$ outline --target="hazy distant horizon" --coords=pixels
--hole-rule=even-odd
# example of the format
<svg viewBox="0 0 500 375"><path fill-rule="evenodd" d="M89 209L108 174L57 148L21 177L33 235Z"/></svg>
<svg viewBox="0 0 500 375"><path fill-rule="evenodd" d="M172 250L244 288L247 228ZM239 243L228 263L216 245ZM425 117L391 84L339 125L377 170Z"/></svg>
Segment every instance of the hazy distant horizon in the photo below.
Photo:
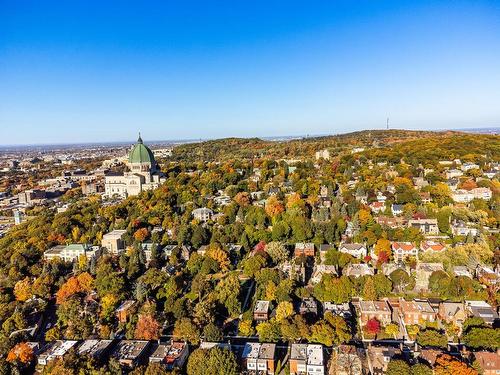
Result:
<svg viewBox="0 0 500 375"><path fill-rule="evenodd" d="M154 145L167 144L173 145L177 144L201 142L229 138L240 138L245 139L256 138L264 140L289 140L308 137L309 138L334 136L346 134L358 131L364 131L387 130L378 128L368 128L357 130L347 130L344 132L339 132L327 134L305 134L266 136L240 136L212 137L192 139L149 139L140 134L146 144ZM23 149L38 148L43 149L44 147L51 148L66 148L90 146L98 146L120 147L129 145L135 143L138 135L128 140L121 140L80 142L68 143L64 142L44 143L20 144L0 144L0 151L7 151L19 149ZM500 134L500 126L495 126L491 127L467 128L420 129L390 128L389 130L426 131L440 132L451 131L458 131L482 134Z"/></svg>

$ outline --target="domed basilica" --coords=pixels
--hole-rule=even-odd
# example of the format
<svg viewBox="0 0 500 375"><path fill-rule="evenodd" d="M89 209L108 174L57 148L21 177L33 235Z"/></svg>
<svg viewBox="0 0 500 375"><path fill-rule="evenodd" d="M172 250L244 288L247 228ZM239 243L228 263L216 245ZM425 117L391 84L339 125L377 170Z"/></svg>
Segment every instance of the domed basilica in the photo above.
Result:
<svg viewBox="0 0 500 375"><path fill-rule="evenodd" d="M137 142L129 152L127 165L130 171L122 173L110 173L105 176L105 196L110 197L116 196L126 198L127 196L136 195L145 190L149 190L157 188L165 179L160 170L152 152L143 142L140 134Z"/></svg>

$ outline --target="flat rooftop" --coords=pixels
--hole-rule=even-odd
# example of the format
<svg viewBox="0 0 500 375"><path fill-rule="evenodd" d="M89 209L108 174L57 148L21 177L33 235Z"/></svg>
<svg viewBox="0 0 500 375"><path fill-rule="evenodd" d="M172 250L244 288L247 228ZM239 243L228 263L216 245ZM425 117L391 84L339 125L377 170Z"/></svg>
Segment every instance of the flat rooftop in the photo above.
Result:
<svg viewBox="0 0 500 375"><path fill-rule="evenodd" d="M360 301L360 308L361 312L389 312L390 314L390 310L389 306L386 301Z"/></svg>
<svg viewBox="0 0 500 375"><path fill-rule="evenodd" d="M124 230L114 230L112 231L107 233L103 235L103 239L119 239L128 231Z"/></svg>

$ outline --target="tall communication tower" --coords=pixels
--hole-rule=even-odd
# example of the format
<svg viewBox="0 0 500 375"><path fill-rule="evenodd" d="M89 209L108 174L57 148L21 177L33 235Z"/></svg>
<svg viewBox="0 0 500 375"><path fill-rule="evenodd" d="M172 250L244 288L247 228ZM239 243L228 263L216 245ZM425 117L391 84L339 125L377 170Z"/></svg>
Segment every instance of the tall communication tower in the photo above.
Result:
<svg viewBox="0 0 500 375"><path fill-rule="evenodd" d="M386 127L388 131L389 128L389 118L387 118L386 123Z"/></svg>

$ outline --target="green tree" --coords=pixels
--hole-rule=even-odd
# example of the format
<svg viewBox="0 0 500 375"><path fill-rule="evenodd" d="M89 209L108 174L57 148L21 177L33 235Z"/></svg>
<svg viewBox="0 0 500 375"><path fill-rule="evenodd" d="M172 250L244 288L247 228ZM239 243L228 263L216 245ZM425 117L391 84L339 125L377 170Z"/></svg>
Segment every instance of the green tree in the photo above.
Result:
<svg viewBox="0 0 500 375"><path fill-rule="evenodd" d="M280 322L284 319L285 319L292 315L294 310L293 308L293 304L292 303L287 301L284 301L279 303L276 309L276 320Z"/></svg>
<svg viewBox="0 0 500 375"><path fill-rule="evenodd" d="M260 343L261 342L276 342L280 340L281 336L280 325L276 320L272 319L268 321L258 324L256 328Z"/></svg>
<svg viewBox="0 0 500 375"><path fill-rule="evenodd" d="M174 327L173 336L177 339L183 340L195 345L199 344L200 334L198 327L188 318L182 318L177 321L176 322Z"/></svg>
<svg viewBox="0 0 500 375"><path fill-rule="evenodd" d="M369 277L365 283L363 288L363 292L362 295L365 300L374 301L372 300L377 300L377 294L374 283L373 278Z"/></svg>
<svg viewBox="0 0 500 375"><path fill-rule="evenodd" d="M392 359L389 363L386 372L387 375L412 375L411 372L410 367L406 361L397 359Z"/></svg>
<svg viewBox="0 0 500 375"><path fill-rule="evenodd" d="M223 337L222 330L213 323L208 323L203 329L203 336L204 340L208 341L217 342L222 341Z"/></svg>
<svg viewBox="0 0 500 375"><path fill-rule="evenodd" d="M207 364L207 371L202 374L215 375L235 375L239 374L239 370L234 353L228 349L223 349L216 347L209 351L209 354Z"/></svg>
<svg viewBox="0 0 500 375"><path fill-rule="evenodd" d="M484 349L495 350L500 348L500 331L499 329L484 327L472 327L465 334L463 338L463 342L468 346L475 349Z"/></svg>
<svg viewBox="0 0 500 375"><path fill-rule="evenodd" d="M411 375L433 375L433 370L428 366L424 364L416 364L411 367Z"/></svg>
<svg viewBox="0 0 500 375"><path fill-rule="evenodd" d="M279 264L286 261L289 257L289 253L286 249L284 244L282 242L278 242L274 241L267 244L266 245L265 249L275 264Z"/></svg>
<svg viewBox="0 0 500 375"><path fill-rule="evenodd" d="M397 269L390 274L390 278L393 282L394 290L397 293L403 293L410 284L411 283L411 279L407 272L405 270L401 269Z"/></svg>
<svg viewBox="0 0 500 375"><path fill-rule="evenodd" d="M265 266L266 262L265 258L260 255L256 255L246 259L243 263L243 272L246 276L251 277L255 276L255 275L261 268Z"/></svg>
<svg viewBox="0 0 500 375"><path fill-rule="evenodd" d="M446 348L448 343L445 335L438 331L431 329L426 329L418 332L416 340L419 345L425 347L435 347Z"/></svg>

